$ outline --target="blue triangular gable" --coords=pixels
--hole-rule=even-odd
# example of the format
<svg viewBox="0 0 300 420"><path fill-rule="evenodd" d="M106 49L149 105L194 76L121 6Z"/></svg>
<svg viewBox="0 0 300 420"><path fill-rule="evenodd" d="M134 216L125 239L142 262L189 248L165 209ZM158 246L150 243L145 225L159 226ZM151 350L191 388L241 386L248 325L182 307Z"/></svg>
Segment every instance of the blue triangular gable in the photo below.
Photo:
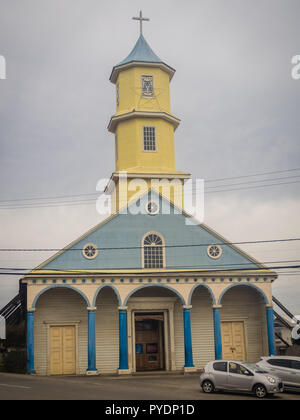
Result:
<svg viewBox="0 0 300 420"><path fill-rule="evenodd" d="M79 240L70 247L39 268L45 270L101 270L142 269L142 238L149 232L157 232L165 239L166 269L185 270L183 269L207 270L250 269L261 268L255 261L233 246L227 245L225 240L207 227L196 223L190 223L191 219L186 214L180 214L172 205L170 214L163 214L165 209L169 207L169 202L152 190L151 192L145 194L135 202L129 205L127 214L123 211L104 222ZM160 207L159 213L155 215L143 214L130 214L137 207L144 209L149 201L150 197L158 202ZM96 258L89 260L84 257L81 250L88 242L95 245L100 249ZM210 244L219 244L222 248L221 258L213 259L208 256L207 249Z"/></svg>

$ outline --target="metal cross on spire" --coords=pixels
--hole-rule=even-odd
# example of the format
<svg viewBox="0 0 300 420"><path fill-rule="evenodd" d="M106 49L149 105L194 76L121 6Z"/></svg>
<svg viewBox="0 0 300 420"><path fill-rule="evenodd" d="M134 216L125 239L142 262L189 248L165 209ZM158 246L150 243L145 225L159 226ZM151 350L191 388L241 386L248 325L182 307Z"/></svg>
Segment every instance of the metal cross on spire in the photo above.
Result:
<svg viewBox="0 0 300 420"><path fill-rule="evenodd" d="M150 21L150 19L148 18L144 18L142 15L142 11L140 11L140 13L139 17L134 17L131 19L135 20L139 20L140 22L140 35L142 35L142 25L143 21Z"/></svg>

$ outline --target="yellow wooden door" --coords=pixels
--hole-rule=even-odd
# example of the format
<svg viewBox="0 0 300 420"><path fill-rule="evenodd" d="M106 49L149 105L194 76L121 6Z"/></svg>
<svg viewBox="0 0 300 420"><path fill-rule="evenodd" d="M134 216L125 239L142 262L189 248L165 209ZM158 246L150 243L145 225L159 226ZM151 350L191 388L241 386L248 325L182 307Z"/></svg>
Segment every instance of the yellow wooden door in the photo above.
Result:
<svg viewBox="0 0 300 420"><path fill-rule="evenodd" d="M246 358L245 344L244 323L242 322L222 322L222 339L223 359L228 360L226 359L237 360L245 360Z"/></svg>
<svg viewBox="0 0 300 420"><path fill-rule="evenodd" d="M50 366L49 371L50 375L69 375L76 374L76 341L75 326L58 326L56 327L50 327Z"/></svg>
<svg viewBox="0 0 300 420"><path fill-rule="evenodd" d="M50 375L57 375L62 374L63 368L63 362L62 351L63 347L62 340L62 334L61 327L50 327L50 371Z"/></svg>

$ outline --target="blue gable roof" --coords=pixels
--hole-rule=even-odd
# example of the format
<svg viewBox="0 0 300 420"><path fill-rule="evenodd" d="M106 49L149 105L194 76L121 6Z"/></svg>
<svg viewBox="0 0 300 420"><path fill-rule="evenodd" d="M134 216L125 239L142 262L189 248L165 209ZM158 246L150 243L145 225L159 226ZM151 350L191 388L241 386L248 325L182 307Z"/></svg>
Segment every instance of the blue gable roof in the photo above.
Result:
<svg viewBox="0 0 300 420"><path fill-rule="evenodd" d="M163 236L165 242L166 262L166 269L184 270L189 269L222 269L226 270L233 269L252 269L260 267L256 262L234 247L229 245L220 237L205 226L191 223L191 219L186 223L188 217L184 214L176 214L176 209L171 206L171 214L162 214L165 206L169 206L169 202L156 193L152 191L151 198L160 202L160 211L158 215L140 214L131 214L131 206L145 208L150 198L150 193L146 193L135 203L129 206L127 214L120 213L108 219L61 253L57 254L54 258L38 268L44 270L103 270L142 269L142 238L149 232L157 232ZM95 245L100 249L96 258L89 260L84 257L81 250L88 242ZM217 259L210 258L207 253L207 247L211 244L220 244L223 251L221 257Z"/></svg>

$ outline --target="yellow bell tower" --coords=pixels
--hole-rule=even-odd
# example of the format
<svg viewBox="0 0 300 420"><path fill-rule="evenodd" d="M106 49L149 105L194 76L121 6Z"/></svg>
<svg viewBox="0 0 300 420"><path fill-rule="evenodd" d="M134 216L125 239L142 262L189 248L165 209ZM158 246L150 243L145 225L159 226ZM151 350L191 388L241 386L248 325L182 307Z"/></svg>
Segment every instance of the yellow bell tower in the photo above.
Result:
<svg viewBox="0 0 300 420"><path fill-rule="evenodd" d="M142 33L142 22L149 19L143 17L140 11L140 16L135 19L140 21L140 35L131 53L120 63L114 67L109 80L116 85L116 113L112 116L107 129L115 135L115 170L106 191L112 195L112 212L117 211L125 205L134 197L152 187L160 192L164 193L163 185L176 180L176 188L173 188L169 199L182 208L182 188L184 181L191 176L187 173L176 171L175 166L174 132L181 121L171 113L170 104L170 82L174 74L175 70L160 59L152 50L146 41Z"/></svg>

